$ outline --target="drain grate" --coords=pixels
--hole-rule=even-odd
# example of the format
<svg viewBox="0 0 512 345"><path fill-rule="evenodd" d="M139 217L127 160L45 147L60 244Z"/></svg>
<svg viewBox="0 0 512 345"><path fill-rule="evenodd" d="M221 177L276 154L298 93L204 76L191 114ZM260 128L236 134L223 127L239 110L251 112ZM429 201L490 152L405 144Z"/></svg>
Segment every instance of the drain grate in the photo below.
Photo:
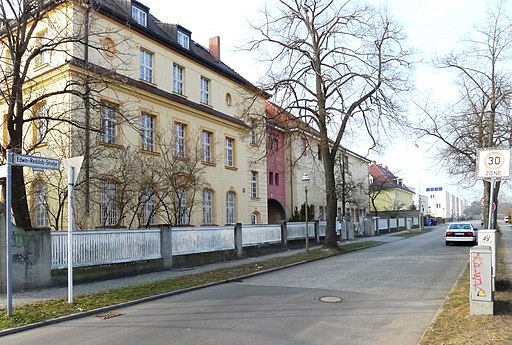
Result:
<svg viewBox="0 0 512 345"><path fill-rule="evenodd" d="M110 312L105 312L107 313L96 314L95 317L104 319L104 320L116 317L123 315L122 313Z"/></svg>
<svg viewBox="0 0 512 345"><path fill-rule="evenodd" d="M337 296L320 296L322 297L318 297L317 300L324 303L340 303L344 300L343 299Z"/></svg>

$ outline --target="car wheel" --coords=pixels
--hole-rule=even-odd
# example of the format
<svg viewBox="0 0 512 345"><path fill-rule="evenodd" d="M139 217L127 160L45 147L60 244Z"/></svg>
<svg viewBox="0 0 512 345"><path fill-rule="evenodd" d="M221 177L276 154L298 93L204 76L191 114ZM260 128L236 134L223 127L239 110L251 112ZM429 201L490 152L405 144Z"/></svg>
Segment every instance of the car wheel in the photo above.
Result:
<svg viewBox="0 0 512 345"><path fill-rule="evenodd" d="M449 244L449 241L445 241L445 245L448 246L449 246L450 242Z"/></svg>

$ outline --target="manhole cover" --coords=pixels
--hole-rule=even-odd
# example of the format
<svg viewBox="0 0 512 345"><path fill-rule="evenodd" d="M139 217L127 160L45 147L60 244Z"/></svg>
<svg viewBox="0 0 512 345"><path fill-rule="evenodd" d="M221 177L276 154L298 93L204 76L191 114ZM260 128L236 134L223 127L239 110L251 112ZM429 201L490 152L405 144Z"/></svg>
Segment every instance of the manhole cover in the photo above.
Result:
<svg viewBox="0 0 512 345"><path fill-rule="evenodd" d="M325 303L338 303L342 302L342 298L335 296L321 296L323 297L319 297L318 300Z"/></svg>

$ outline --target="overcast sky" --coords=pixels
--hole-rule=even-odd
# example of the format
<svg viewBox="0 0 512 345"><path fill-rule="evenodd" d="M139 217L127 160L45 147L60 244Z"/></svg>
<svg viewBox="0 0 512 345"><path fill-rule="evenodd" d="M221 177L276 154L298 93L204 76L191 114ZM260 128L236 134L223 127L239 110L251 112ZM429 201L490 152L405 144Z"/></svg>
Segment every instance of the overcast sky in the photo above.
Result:
<svg viewBox="0 0 512 345"><path fill-rule="evenodd" d="M229 0L206 1L200 0L175 1L151 0L138 0L150 7L150 12L163 22L181 24L192 32L192 40L208 48L208 38L219 35L221 39L221 60L252 82L256 82L261 72L256 62L252 61L249 54L239 52L236 48L246 42L249 31L247 22L253 20L265 3L272 4L273 0L253 0L249 1ZM372 0L370 4L387 7L395 21L401 24L408 37L408 44L420 53L427 63L435 56L441 56L455 49L462 36L470 32L473 27L485 19L486 5L489 1L479 0ZM456 186L436 164L434 150L428 145L415 146L413 142L398 138L389 146L383 155L372 154L369 158L387 165L391 171L404 178L404 182L411 187L423 190L427 187L443 186L454 195L460 194L470 201L479 199L481 192L480 182L476 190L466 191ZM425 65L417 66L415 74L416 86L421 93L428 94L439 102L448 101L456 96L456 91L449 86L450 80L448 76ZM348 143L346 147L354 149L353 144ZM358 153L366 156L366 151Z"/></svg>

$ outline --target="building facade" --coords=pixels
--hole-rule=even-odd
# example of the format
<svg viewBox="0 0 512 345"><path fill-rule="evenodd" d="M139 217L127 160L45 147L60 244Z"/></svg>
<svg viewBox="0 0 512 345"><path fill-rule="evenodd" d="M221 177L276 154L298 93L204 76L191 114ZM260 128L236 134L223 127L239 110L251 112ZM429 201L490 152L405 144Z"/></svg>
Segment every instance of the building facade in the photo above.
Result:
<svg viewBox="0 0 512 345"><path fill-rule="evenodd" d="M414 207L413 198L415 193L404 184L402 179L394 175L387 167L372 161L369 167L370 179L370 208L372 212L376 213L380 211L395 211L408 210Z"/></svg>
<svg viewBox="0 0 512 345"><path fill-rule="evenodd" d="M267 102L267 130L268 210L269 222L274 223L289 219L306 203L306 187L308 194L308 205L313 208L315 219L322 220L326 219L325 185L323 159L319 147L319 133L313 128L307 125L298 118L274 104ZM338 197L338 219L347 218L357 221L368 213L368 160L361 156L351 151L341 147L339 151L336 167L336 185ZM308 177L309 181L303 181L304 174Z"/></svg>
<svg viewBox="0 0 512 345"><path fill-rule="evenodd" d="M178 225L205 225L241 223L267 223L267 176L265 143L251 141L256 122L264 121L267 96L222 62L220 55L220 37L212 37L208 49L193 41L191 31L179 25L163 23L153 16L149 8L136 1L116 0L100 0L85 2L68 1L53 8L37 23L30 49L35 58L17 63L29 65L30 74L25 89L27 108L31 114L25 126L23 147L17 149L23 153L61 159L84 155L84 164L77 182L74 210L78 228L124 227L133 228L159 223ZM24 171L33 225L59 229L65 226L65 175L62 170L50 173ZM0 54L5 71L13 68L15 61L8 46L2 45ZM5 148L9 140L8 120L4 117L2 140ZM70 40L63 36L71 33L80 39ZM7 107L5 98L0 109L6 113Z"/></svg>

